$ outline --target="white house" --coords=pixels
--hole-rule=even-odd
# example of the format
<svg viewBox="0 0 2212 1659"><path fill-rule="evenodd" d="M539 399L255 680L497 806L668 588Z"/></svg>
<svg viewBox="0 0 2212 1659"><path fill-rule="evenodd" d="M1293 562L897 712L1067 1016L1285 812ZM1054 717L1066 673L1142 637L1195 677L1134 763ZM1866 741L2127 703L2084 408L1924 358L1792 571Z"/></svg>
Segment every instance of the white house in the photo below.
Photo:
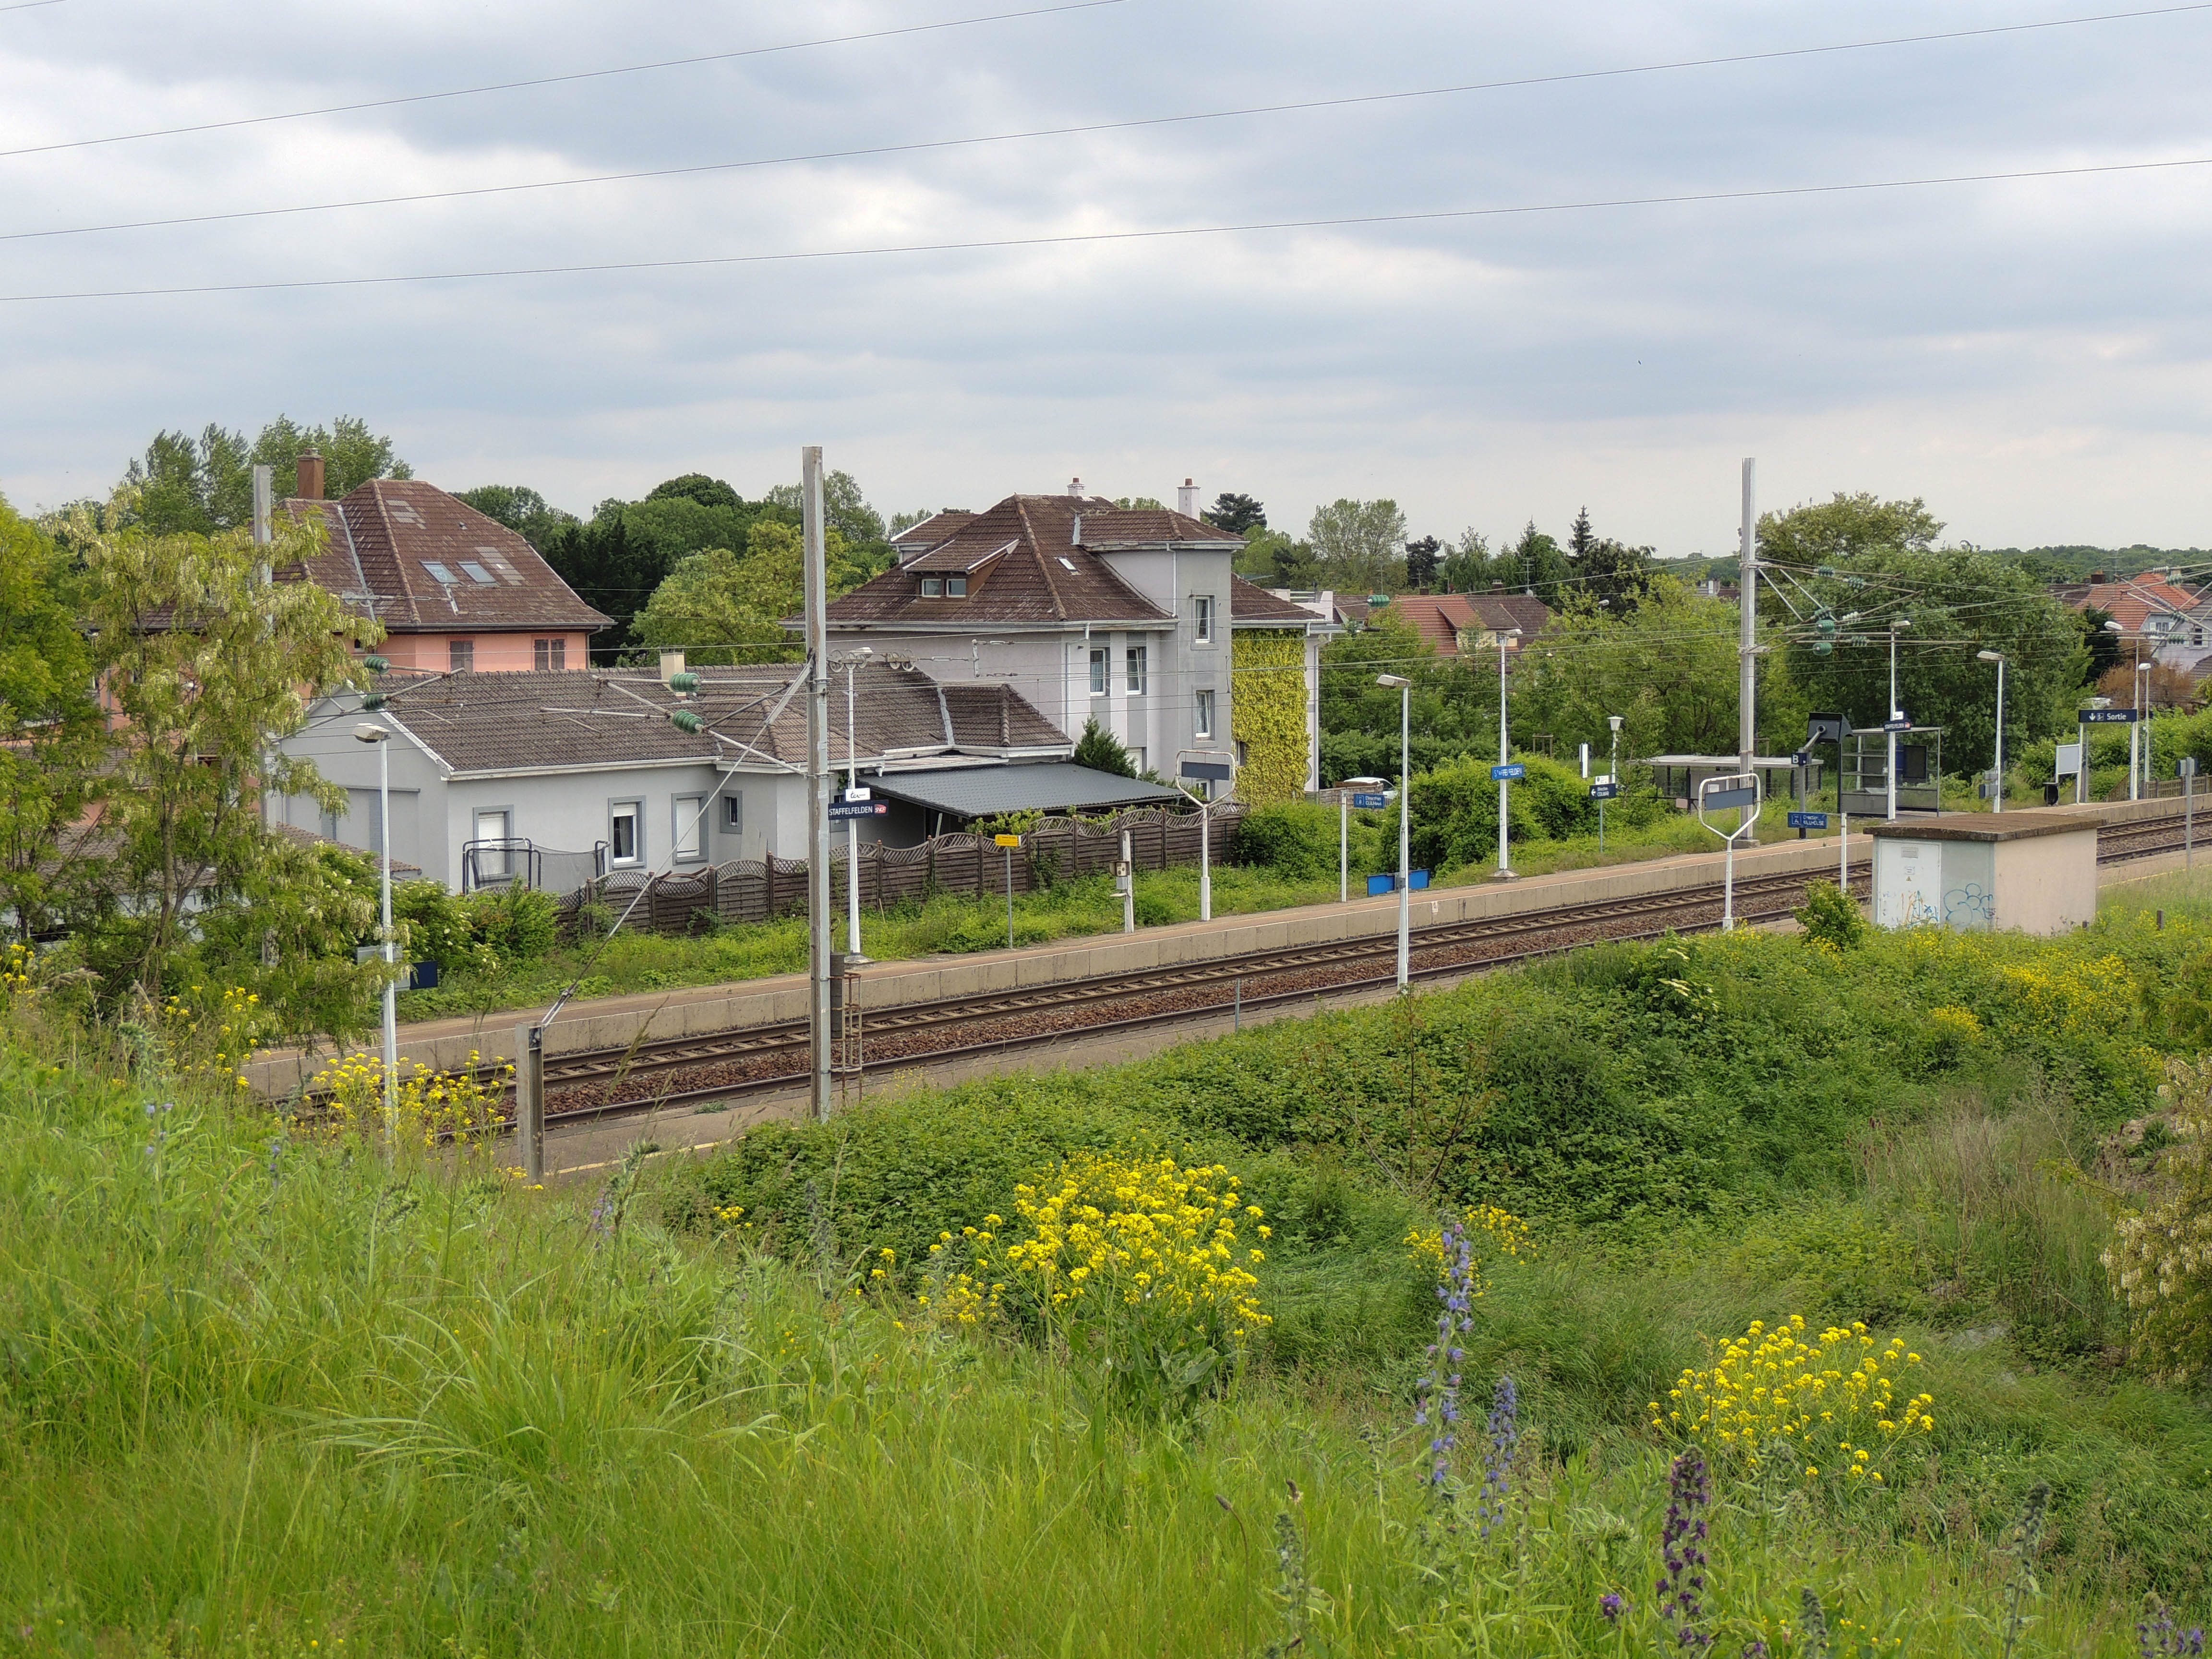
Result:
<svg viewBox="0 0 2212 1659"><path fill-rule="evenodd" d="M1120 508L1113 501L1084 495L1079 479L1063 495L1011 495L981 514L941 513L895 538L901 563L830 604L827 623L833 640L915 662L944 682L1006 683L1062 732L1079 733L1093 717L1128 749L1139 769L1172 777L1183 751L1231 752L1236 739L1234 635L1243 629L1297 633L1304 639L1309 788L1319 787L1319 647L1335 625L1233 574L1232 565L1244 542L1199 520L1194 486L1183 486L1180 510Z"/></svg>
<svg viewBox="0 0 2212 1659"><path fill-rule="evenodd" d="M646 670L387 674L378 708L349 691L318 702L305 728L283 744L347 790L349 811L327 817L308 799L270 797L268 818L378 853L379 745L356 740L356 726L369 721L389 729L392 854L458 891L515 878L562 891L610 869L665 870L743 859L805 859L809 852L803 668L793 664L708 669L681 678L678 656L662 676ZM1003 681L940 684L926 673L875 662L855 668L852 749L864 775L1066 760L1073 743ZM864 837L912 845L927 833L925 811L903 801L884 818L862 821ZM832 698L832 763L848 765L843 670ZM1111 779L1090 805L1114 805Z"/></svg>

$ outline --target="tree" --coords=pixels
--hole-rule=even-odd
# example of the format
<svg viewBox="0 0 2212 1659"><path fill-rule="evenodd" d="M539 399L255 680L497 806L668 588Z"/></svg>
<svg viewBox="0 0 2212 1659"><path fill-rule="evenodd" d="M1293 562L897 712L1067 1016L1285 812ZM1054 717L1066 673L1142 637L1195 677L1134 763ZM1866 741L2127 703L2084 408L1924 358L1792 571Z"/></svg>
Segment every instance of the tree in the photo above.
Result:
<svg viewBox="0 0 2212 1659"><path fill-rule="evenodd" d="M1306 588L1315 586L1318 574L1311 547L1283 532L1260 527L1244 532L1246 546L1235 562L1237 571L1266 587Z"/></svg>
<svg viewBox="0 0 2212 1659"><path fill-rule="evenodd" d="M1149 496L1129 497L1116 498L1115 504L1117 507L1126 510L1136 509L1166 510L1164 502Z"/></svg>
<svg viewBox="0 0 2212 1659"><path fill-rule="evenodd" d="M1784 512L1761 514L1756 529L1761 558L1802 569L1843 564L1869 552L1895 549L1923 553L1932 549L1944 526L1929 514L1923 500L1881 501L1869 491L1850 495L1839 491L1826 503L1801 505Z"/></svg>
<svg viewBox="0 0 2212 1659"><path fill-rule="evenodd" d="M454 497L519 534L541 552L553 532L563 526L579 522L573 514L550 506L536 489L520 486L488 485L457 493Z"/></svg>
<svg viewBox="0 0 2212 1659"><path fill-rule="evenodd" d="M837 529L855 548L886 542L886 530L881 516L867 503L859 484L849 472L833 469L823 476L823 507L825 527ZM775 485L766 493L765 501L796 514L802 509L799 485Z"/></svg>
<svg viewBox="0 0 2212 1659"><path fill-rule="evenodd" d="M1561 611L1539 640L1522 651L1514 687L1517 725L1551 732L1563 746L1590 742L1594 754L1610 754L1609 715L1623 716L1623 758L1662 753L1734 753L1737 733L1736 608L1727 601L1698 597L1684 584L1664 575L1653 577L1644 602L1622 614L1584 605Z"/></svg>
<svg viewBox="0 0 2212 1659"><path fill-rule="evenodd" d="M1320 578L1328 586L1345 592L1388 592L1403 586L1402 548L1407 531L1406 517L1395 501L1385 498L1366 502L1343 498L1314 511L1308 534Z"/></svg>
<svg viewBox="0 0 2212 1659"><path fill-rule="evenodd" d="M1094 717L1087 721L1071 757L1076 764L1127 778L1137 776L1134 764L1122 744Z"/></svg>
<svg viewBox="0 0 2212 1659"><path fill-rule="evenodd" d="M25 938L50 922L55 894L48 860L88 803L96 773L106 726L91 693L91 655L76 614L78 577L61 549L0 497L0 905L12 930Z"/></svg>
<svg viewBox="0 0 2212 1659"><path fill-rule="evenodd" d="M603 501L588 522L560 525L550 532L542 550L553 569L585 602L611 617L611 627L594 636L594 653L604 660L637 641L632 631L633 620L679 562L690 555L709 549L744 549L755 522L784 522L796 529L798 512L737 499L734 506L702 500L687 488L662 495L659 489L641 501Z"/></svg>
<svg viewBox="0 0 2212 1659"><path fill-rule="evenodd" d="M2106 625L2114 620L2111 611L2090 605L2078 614L2087 656L2084 670L2083 684L2095 684L2122 659L2122 637L2108 630Z"/></svg>
<svg viewBox="0 0 2212 1659"><path fill-rule="evenodd" d="M1451 551L1444 555L1438 564L1437 575L1445 592L1468 592L1487 588L1493 579L1492 573L1492 562L1486 537L1472 528L1464 531Z"/></svg>
<svg viewBox="0 0 2212 1659"><path fill-rule="evenodd" d="M665 481L648 492L647 500L687 499L711 508L743 509L745 504L736 490L727 483L702 473L689 473ZM797 511L799 504L795 498L789 505Z"/></svg>
<svg viewBox="0 0 2212 1659"><path fill-rule="evenodd" d="M1213 506L1200 514L1204 521L1225 532L1243 536L1255 529L1267 529L1267 518L1263 504L1251 495L1224 491L1218 495Z"/></svg>
<svg viewBox="0 0 2212 1659"><path fill-rule="evenodd" d="M295 493L299 456L313 450L325 459L325 495L339 496L373 477L410 478L410 466L396 456L392 440L372 433L360 417L339 416L327 427L301 428L288 416L279 416L249 445L243 434L210 422L196 441L182 432L158 432L143 456L129 463L125 481L131 493L113 504L155 534L193 533L204 535L250 526L252 508L252 469L258 464L270 466L273 496L280 500Z"/></svg>
<svg viewBox="0 0 2212 1659"><path fill-rule="evenodd" d="M1568 546L1570 562L1577 562L1588 556L1595 542L1595 538L1588 510L1586 506L1581 507L1571 528Z"/></svg>
<svg viewBox="0 0 2212 1659"><path fill-rule="evenodd" d="M1579 512L1571 529L1566 560L1572 587L1561 589L1562 601L1626 612L1649 594L1653 579L1652 548L1627 546L1613 538L1595 535L1586 507Z"/></svg>
<svg viewBox="0 0 2212 1659"><path fill-rule="evenodd" d="M1414 591L1426 592L1435 581L1438 568L1442 543L1433 535L1407 542L1405 549L1405 571L1407 585Z"/></svg>
<svg viewBox="0 0 2212 1659"><path fill-rule="evenodd" d="M647 606L635 617L633 631L636 644L651 649L684 648L694 666L799 660L802 647L782 623L804 607L803 541L800 531L775 520L761 519L751 526L743 556L727 549L710 549L684 556L655 589ZM825 550L831 594L845 592L866 576L842 535L834 529L825 532Z"/></svg>
<svg viewBox="0 0 2212 1659"><path fill-rule="evenodd" d="M86 571L95 670L116 720L101 769L103 855L91 871L97 914L79 932L109 998L131 988L148 1005L183 978L198 950L229 946L223 967L232 983L256 984L289 1030L341 1030L362 1017L374 976L357 974L349 949L374 917L341 876L268 830L261 815L263 794L310 797L327 811L343 808L345 794L278 744L305 723L308 706L336 688L367 684L354 652L381 636L379 623L342 609L336 596L314 583L264 583L256 574L265 561L282 566L309 557L320 542L322 524L277 519L274 551L254 547L247 531L160 536L133 522L135 503L121 499L107 528L79 514L67 534Z"/></svg>

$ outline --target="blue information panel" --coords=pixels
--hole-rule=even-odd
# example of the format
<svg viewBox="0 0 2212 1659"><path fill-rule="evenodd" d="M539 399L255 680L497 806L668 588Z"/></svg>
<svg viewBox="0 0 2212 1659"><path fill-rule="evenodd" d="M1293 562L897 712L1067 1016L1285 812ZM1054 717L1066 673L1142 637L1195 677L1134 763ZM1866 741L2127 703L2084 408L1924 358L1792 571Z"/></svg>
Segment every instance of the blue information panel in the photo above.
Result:
<svg viewBox="0 0 2212 1659"><path fill-rule="evenodd" d="M1352 807L1365 810L1382 809L1388 805L1388 796L1382 793L1354 792L1350 799Z"/></svg>
<svg viewBox="0 0 2212 1659"><path fill-rule="evenodd" d="M1512 781L1524 778L1526 771L1525 763L1514 763L1507 764L1497 764L1491 768L1492 781Z"/></svg>
<svg viewBox="0 0 2212 1659"><path fill-rule="evenodd" d="M1598 800L1604 800L1616 798L1620 792L1619 786L1614 784L1593 784L1589 790L1589 798Z"/></svg>
<svg viewBox="0 0 2212 1659"><path fill-rule="evenodd" d="M1829 814L1824 811L1792 811L1788 815L1788 827L1792 829L1810 830L1826 830L1829 826Z"/></svg>
<svg viewBox="0 0 2212 1659"><path fill-rule="evenodd" d="M2123 723L2136 723L2139 718L2139 711L2133 708L2087 708L2079 711L2079 724Z"/></svg>
<svg viewBox="0 0 2212 1659"><path fill-rule="evenodd" d="M1417 869L1410 872L1409 886L1412 890L1425 890L1430 884L1430 872L1424 869Z"/></svg>
<svg viewBox="0 0 2212 1659"><path fill-rule="evenodd" d="M861 818L888 814L889 802L864 801L853 803L834 802L829 805L828 815L831 821Z"/></svg>
<svg viewBox="0 0 2212 1659"><path fill-rule="evenodd" d="M1370 875L1367 879L1367 890L1370 896L1384 895L1395 891L1395 881L1394 875L1386 874Z"/></svg>

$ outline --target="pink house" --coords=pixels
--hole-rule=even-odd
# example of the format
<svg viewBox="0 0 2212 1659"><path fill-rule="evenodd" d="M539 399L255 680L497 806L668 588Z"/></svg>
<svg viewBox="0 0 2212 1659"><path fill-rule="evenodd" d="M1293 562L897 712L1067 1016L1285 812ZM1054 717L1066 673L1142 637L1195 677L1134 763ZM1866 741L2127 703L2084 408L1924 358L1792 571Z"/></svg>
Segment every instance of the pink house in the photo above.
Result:
<svg viewBox="0 0 2212 1659"><path fill-rule="evenodd" d="M279 574L278 580L312 580L337 594L349 609L363 611L383 622L387 635L377 650L398 668L427 671L521 672L586 668L588 636L611 620L583 603L522 537L432 485L419 481L371 480L336 501L323 498L323 460L313 454L301 459L297 495L281 504L296 520L319 514L327 535L319 556Z"/></svg>

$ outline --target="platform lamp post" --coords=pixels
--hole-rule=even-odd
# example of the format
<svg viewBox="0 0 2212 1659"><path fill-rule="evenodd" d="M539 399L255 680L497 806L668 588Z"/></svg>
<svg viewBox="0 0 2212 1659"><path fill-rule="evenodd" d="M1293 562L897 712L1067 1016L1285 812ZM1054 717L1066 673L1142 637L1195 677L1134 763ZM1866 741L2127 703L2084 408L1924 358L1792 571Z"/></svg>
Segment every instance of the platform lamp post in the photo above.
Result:
<svg viewBox="0 0 2212 1659"><path fill-rule="evenodd" d="M1498 634L1498 638L1500 696L1498 765L1502 768L1510 762L1508 721L1507 662L1508 640L1521 638L1522 630L1516 627ZM1498 864L1492 878L1501 881L1516 879L1516 875L1510 867L1509 839L1509 781L1501 776L1498 784Z"/></svg>
<svg viewBox="0 0 2212 1659"><path fill-rule="evenodd" d="M2003 721L2004 708L2004 676L2006 659L2002 653L1993 650L1985 649L1977 652L1977 660L1994 663L1997 666L1996 743L1994 772L1992 781L1992 811L2002 813L2004 803Z"/></svg>
<svg viewBox="0 0 2212 1659"><path fill-rule="evenodd" d="M1398 887L1398 922L1396 962L1396 983L1402 993L1409 984L1410 880L1410 678L1388 673L1377 676L1377 684L1401 691L1401 763L1399 804L1400 820Z"/></svg>
<svg viewBox="0 0 2212 1659"><path fill-rule="evenodd" d="M848 963L857 965L866 960L861 950L860 905L860 836L858 818L848 819ZM855 744L854 684L858 665L875 656L872 648L863 644L843 654L842 660L848 670L848 802L857 799L857 752Z"/></svg>
<svg viewBox="0 0 2212 1659"><path fill-rule="evenodd" d="M1911 626L1909 619L1897 619L1888 629L1890 652L1888 726L1892 727L1904 716L1898 702L1897 665L1897 639L1899 632ZM1898 734L1894 729L1887 730L1886 781L1886 820L1894 821L1898 814L1897 793Z"/></svg>
<svg viewBox="0 0 2212 1659"><path fill-rule="evenodd" d="M2147 778L2149 769L2149 744L2138 735L2150 702L2148 678L2153 665L2140 659L2140 641L2134 684L2136 689L2135 707L2137 719L2130 724L2130 800L2140 799L2139 778Z"/></svg>
<svg viewBox="0 0 2212 1659"><path fill-rule="evenodd" d="M1611 734L1611 755L1608 781L1617 790L1619 787L1619 752L1620 734L1625 722L1623 716L1609 714L1607 718ZM1599 849L1601 855L1604 848L1606 800L1601 798L1599 803Z"/></svg>
<svg viewBox="0 0 2212 1659"><path fill-rule="evenodd" d="M384 1093L385 1139L387 1154L396 1151L397 1130L396 1073L397 1070L396 1018L396 952L392 907L392 857L389 808L389 728L366 721L353 728L355 739L377 747L380 766L379 799L380 860L380 884L382 954L386 971L382 996L382 1056Z"/></svg>

